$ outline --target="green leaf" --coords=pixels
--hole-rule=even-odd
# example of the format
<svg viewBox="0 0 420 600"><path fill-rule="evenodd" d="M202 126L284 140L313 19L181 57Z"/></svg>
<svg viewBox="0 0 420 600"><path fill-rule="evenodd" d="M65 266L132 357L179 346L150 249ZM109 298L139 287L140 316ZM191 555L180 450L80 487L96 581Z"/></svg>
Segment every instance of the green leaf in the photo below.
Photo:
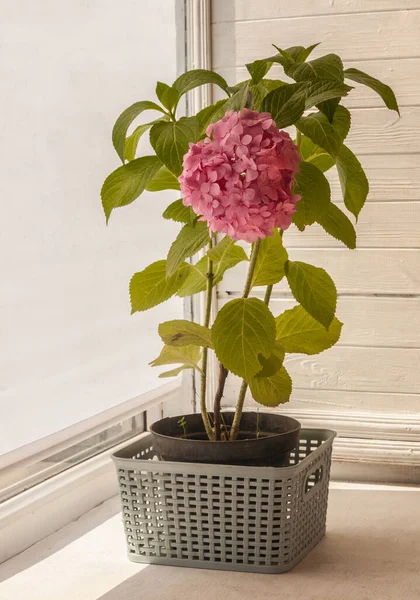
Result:
<svg viewBox="0 0 420 600"><path fill-rule="evenodd" d="M335 316L333 319L328 330L304 310L303 306L297 306L286 311L276 318L276 337L277 341L284 349L288 353L302 353L310 355L319 353L333 346L339 340L341 332L342 324Z"/></svg>
<svg viewBox="0 0 420 600"><path fill-rule="evenodd" d="M191 70L183 74L176 79L172 87L174 88L182 95L191 90L199 86L206 84L214 84L219 86L222 90L227 91L228 85L224 78L212 71L203 69L197 69L195 70Z"/></svg>
<svg viewBox="0 0 420 600"><path fill-rule="evenodd" d="M285 356L285 352L281 345L275 342L272 353L267 360L261 355L259 356L259 360L263 368L257 373L256 377L270 377L279 371L283 363Z"/></svg>
<svg viewBox="0 0 420 600"><path fill-rule="evenodd" d="M249 260L243 248L236 246L234 241L226 237L216 246L208 251L207 255L199 260L195 265L191 265L190 274L177 294L181 297L189 296L204 291L207 286L208 256L213 260L213 286L221 281L226 270L230 269L243 260Z"/></svg>
<svg viewBox="0 0 420 600"><path fill-rule="evenodd" d="M285 71L288 76L298 82L319 79L341 82L344 82L343 65L340 57L334 54L329 54L308 62L304 62L287 64Z"/></svg>
<svg viewBox="0 0 420 600"><path fill-rule="evenodd" d="M265 60L257 60L252 63L246 64L246 67L251 76L253 84L257 84L260 82L270 69L273 64Z"/></svg>
<svg viewBox="0 0 420 600"><path fill-rule="evenodd" d="M304 85L297 83L295 84L286 84L269 93L262 101L261 108L262 112L269 112L279 128L285 128L295 123L302 115L305 109L305 96L303 92Z"/></svg>
<svg viewBox="0 0 420 600"><path fill-rule="evenodd" d="M102 202L107 222L113 209L118 207L125 206L133 202L145 189L148 184L153 178L160 168L162 164L158 157L154 156L147 156L136 159L129 163L121 166L111 173L106 179L102 187L101 192Z"/></svg>
<svg viewBox="0 0 420 600"><path fill-rule="evenodd" d="M213 266L214 276L213 283L214 285L221 281L226 270L234 267L240 262L248 260L247 254L243 248L236 245L236 242L227 237L226 237L214 247L207 252L207 256L213 261Z"/></svg>
<svg viewBox="0 0 420 600"><path fill-rule="evenodd" d="M220 106L217 111L214 112L211 118L211 124L219 120L224 116L226 112L231 111L239 111L243 109L246 105L249 99L249 86L248 82L243 82L236 92L222 104Z"/></svg>
<svg viewBox="0 0 420 600"><path fill-rule="evenodd" d="M211 332L209 328L201 325L197 323L186 320L172 320L160 324L158 328L158 332L163 342L168 345L179 346L194 345L203 347L212 348Z"/></svg>
<svg viewBox="0 0 420 600"><path fill-rule="evenodd" d="M180 94L178 90L162 82L157 82L156 89L156 94L163 106L169 110L172 110L179 100Z"/></svg>
<svg viewBox="0 0 420 600"><path fill-rule="evenodd" d="M183 284L176 294L180 297L186 297L206 290L207 284L208 261L207 256L203 256L197 263L190 265L190 271L188 276Z"/></svg>
<svg viewBox="0 0 420 600"><path fill-rule="evenodd" d="M334 98L318 104L317 105L318 110L324 114L327 118L330 123L332 123L334 116L336 110L340 102L340 98Z"/></svg>
<svg viewBox="0 0 420 600"><path fill-rule="evenodd" d="M312 52L320 43L316 43L306 48L298 47L296 47L288 48L287 51L297 63L306 61L308 57Z"/></svg>
<svg viewBox="0 0 420 600"><path fill-rule="evenodd" d="M324 269L305 263L297 261L288 261L286 264L286 274L290 288L295 298L311 316L323 325L327 330L330 325L335 315L337 297L337 292L333 281Z"/></svg>
<svg viewBox="0 0 420 600"><path fill-rule="evenodd" d="M178 122L160 122L153 125L150 132L150 142L158 157L174 175L178 176L182 173L183 156L188 152L190 142L196 142L200 135L199 123L197 117L182 117Z"/></svg>
<svg viewBox="0 0 420 600"><path fill-rule="evenodd" d="M142 271L134 274L130 282L130 296L132 313L147 310L167 300L177 292L187 277L191 266L186 263L181 264L176 272L168 278L166 275L166 260L161 260L151 264Z"/></svg>
<svg viewBox="0 0 420 600"><path fill-rule="evenodd" d="M314 143L322 148L335 158L339 150L342 143L341 137L332 124L328 122L328 120L323 113L319 112L297 120L296 127L306 136L310 138Z"/></svg>
<svg viewBox="0 0 420 600"><path fill-rule="evenodd" d="M263 99L272 91L286 84L285 82L279 80L275 80L263 79L258 84L254 85L249 82L249 91L252 96L252 110L260 110Z"/></svg>
<svg viewBox="0 0 420 600"><path fill-rule="evenodd" d="M131 135L126 138L125 145L125 157L127 161L131 161L135 159L138 144L140 139L145 132L149 130L152 125L158 121L152 121L152 122L140 125L135 129Z"/></svg>
<svg viewBox="0 0 420 600"><path fill-rule="evenodd" d="M256 298L241 298L230 301L221 308L217 315L212 328L212 340L217 357L224 366L235 374L243 378L248 382L261 370L260 355L266 358L270 356L274 345L275 337L275 320L267 306L260 300Z"/></svg>
<svg viewBox="0 0 420 600"><path fill-rule="evenodd" d="M179 266L185 259L194 255L209 242L209 233L207 223L199 221L192 227L187 224L182 228L177 237L171 246L168 254L166 268L168 277L174 274L177 270Z"/></svg>
<svg viewBox="0 0 420 600"><path fill-rule="evenodd" d="M142 101L134 104L125 110L118 118L114 126L112 133L112 139L114 147L123 163L125 159L125 142L128 129L134 119L146 110L155 110L163 113L165 112L160 106L153 102L149 101Z"/></svg>
<svg viewBox="0 0 420 600"><path fill-rule="evenodd" d="M331 195L329 182L320 170L313 163L301 162L300 169L296 176L296 182L294 192L301 195L301 199L296 206L296 211L293 217L293 223L297 226L299 230L303 231L306 225L311 225L329 207Z"/></svg>
<svg viewBox="0 0 420 600"><path fill-rule="evenodd" d="M190 346L173 346L165 345L158 357L149 363L152 367L170 364L182 364L184 368L192 367L198 370L201 370L198 365L201 355L200 347L192 345Z"/></svg>
<svg viewBox="0 0 420 600"><path fill-rule="evenodd" d="M252 280L252 287L256 286L271 285L279 282L284 277L284 265L288 258L287 252L283 245L281 236L278 230L275 229L272 236L264 238L260 244L259 250Z"/></svg>
<svg viewBox="0 0 420 600"><path fill-rule="evenodd" d="M170 189L180 191L180 185L177 178L166 166L162 166L157 173L149 183L145 189L150 192L155 192Z"/></svg>
<svg viewBox="0 0 420 600"><path fill-rule="evenodd" d="M200 134L204 133L211 122L213 122L213 117L215 114L219 114L221 110L225 105L228 99L223 99L213 104L208 106L199 111L196 116L198 120L199 124Z"/></svg>
<svg viewBox="0 0 420 600"><path fill-rule="evenodd" d="M165 378L174 377L178 376L181 372L187 369L194 368L192 365L187 365L185 364L178 367L170 370L163 373L159 374L159 378Z"/></svg>
<svg viewBox="0 0 420 600"><path fill-rule="evenodd" d="M308 109L315 105L328 101L332 99L341 98L347 95L352 88L343 83L339 83L335 81L321 80L313 80L315 81L308 82L305 89L305 94L306 98L305 103L305 109Z"/></svg>
<svg viewBox="0 0 420 600"><path fill-rule="evenodd" d="M170 204L165 210L162 215L164 219L168 219L177 222L185 223L193 227L194 223L197 218L197 216L189 206L184 206L182 199L179 199Z"/></svg>
<svg viewBox="0 0 420 600"><path fill-rule="evenodd" d="M351 116L349 110L345 107L339 104L336 109L332 121L328 121L328 117L325 114L319 115L319 119L325 123L331 123L334 128L337 132L340 138L341 142L344 142L349 132L351 123Z"/></svg>
<svg viewBox="0 0 420 600"><path fill-rule="evenodd" d="M349 68L344 71L344 75L346 78L369 87L381 97L388 109L393 110L400 114L398 104L394 92L390 87L379 80L370 76L367 74L354 68Z"/></svg>
<svg viewBox="0 0 420 600"><path fill-rule="evenodd" d="M348 210L357 218L366 200L369 190L369 184L363 168L358 160L348 147L342 145L336 159L336 164L343 195L344 202Z"/></svg>
<svg viewBox="0 0 420 600"><path fill-rule="evenodd" d="M342 242L350 249L355 249L356 245L356 233L353 225L347 216L335 204L330 203L327 210L317 217L316 221L321 225L326 232L338 240Z"/></svg>
<svg viewBox="0 0 420 600"><path fill-rule="evenodd" d="M311 163L321 171L324 172L328 171L335 163L334 159L323 149L319 146L313 143L311 139L305 136L301 136L300 153L303 159L307 163Z"/></svg>
<svg viewBox="0 0 420 600"><path fill-rule="evenodd" d="M292 391L292 381L284 366L283 366L275 374L270 377L255 377L249 381L249 385L252 396L256 402L265 406L274 407L288 402Z"/></svg>

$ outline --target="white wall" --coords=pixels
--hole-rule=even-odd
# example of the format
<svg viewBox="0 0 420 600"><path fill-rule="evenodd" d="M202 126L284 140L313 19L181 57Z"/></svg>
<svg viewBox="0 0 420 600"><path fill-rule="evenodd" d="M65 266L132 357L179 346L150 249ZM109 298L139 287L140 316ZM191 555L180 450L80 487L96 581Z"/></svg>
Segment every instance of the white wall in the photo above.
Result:
<svg viewBox="0 0 420 600"><path fill-rule="evenodd" d="M394 434L403 440L413 418L418 426L420 411L420 108L419 90L420 70L420 2L416 0L375 0L368 3L360 0L299 0L295 2L268 0L258 3L251 0L212 0L213 67L232 83L248 78L243 64L271 54L271 43L284 47L323 42L313 53L313 58L329 52L337 52L343 59L346 66L354 66L382 79L394 88L401 107L401 118L384 107L380 98L366 88L357 87L346 103L352 110L352 127L347 143L360 158L370 181L371 191L357 226L358 248L354 253L342 247L315 225L303 234L290 230L285 237L291 258L325 267L335 280L339 291L338 315L344 322L342 338L336 347L318 356L311 357L295 355L286 360L294 382L293 400L287 409L335 413L350 422L354 415L375 414L392 430L395 414L407 415L405 430ZM226 302L229 293L238 293L242 288L243 264L229 274L219 287L220 304ZM291 306L292 302L286 286L280 283L271 306L276 314ZM331 177L333 200L343 206L336 175ZM228 403L235 401L239 382L232 378L228 387ZM281 67L274 67L270 73L280 76ZM363 427L363 415L356 425Z"/></svg>
<svg viewBox="0 0 420 600"><path fill-rule="evenodd" d="M182 316L182 302L176 299L147 313L130 316L128 283L132 274L164 256L178 228L160 218L161 211L176 197L175 193L145 194L132 206L114 211L107 228L98 193L106 175L120 164L111 142L111 127L121 111L136 100L153 99L156 78L171 84L177 75L177 49L174 0L37 0L1 2L0 19L2 93L0 97L1 127L2 213L0 265L1 281L0 314L0 453L37 439L150 389L162 382L147 364L159 352L161 344L156 331L158 321ZM147 140L141 149L149 154Z"/></svg>

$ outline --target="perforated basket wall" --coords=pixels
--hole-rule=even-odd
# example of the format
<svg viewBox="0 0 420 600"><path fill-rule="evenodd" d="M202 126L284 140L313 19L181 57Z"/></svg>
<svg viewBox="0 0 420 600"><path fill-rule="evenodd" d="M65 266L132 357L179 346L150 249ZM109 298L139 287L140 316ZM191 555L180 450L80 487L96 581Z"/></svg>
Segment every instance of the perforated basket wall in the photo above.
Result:
<svg viewBox="0 0 420 600"><path fill-rule="evenodd" d="M131 561L158 564L267 573L281 573L290 570L311 550L322 537L325 531L332 443L336 433L326 430L302 430L299 446L291 454L289 466L279 468L212 465L158 461L154 455L150 435L114 454L121 496L123 522L126 535L128 556Z"/></svg>

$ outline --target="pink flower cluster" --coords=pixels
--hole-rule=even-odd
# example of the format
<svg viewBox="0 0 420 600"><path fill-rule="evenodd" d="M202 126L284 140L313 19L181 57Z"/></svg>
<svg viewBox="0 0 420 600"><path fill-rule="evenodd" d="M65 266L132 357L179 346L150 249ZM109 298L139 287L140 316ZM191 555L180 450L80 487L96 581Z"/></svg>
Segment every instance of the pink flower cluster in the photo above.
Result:
<svg viewBox="0 0 420 600"><path fill-rule="evenodd" d="M179 178L184 205L191 206L195 213L208 223L211 231L224 233L233 239L252 242L270 235L273 228L288 229L300 197L292 193L292 188L301 158L296 147L287 133L278 129L270 114L244 109L240 112L229 112L219 121L207 127L207 139L190 145L190 149L184 157L183 172Z"/></svg>

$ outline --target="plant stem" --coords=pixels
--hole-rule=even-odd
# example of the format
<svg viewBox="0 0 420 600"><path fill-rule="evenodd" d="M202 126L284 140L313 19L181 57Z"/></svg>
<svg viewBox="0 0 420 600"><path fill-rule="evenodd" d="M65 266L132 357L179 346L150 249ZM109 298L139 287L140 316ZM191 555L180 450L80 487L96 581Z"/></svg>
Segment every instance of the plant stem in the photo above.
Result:
<svg viewBox="0 0 420 600"><path fill-rule="evenodd" d="M230 440L235 440L239 432L240 420L242 415L245 398L248 386L247 382L243 379L239 394L238 399L235 415L231 429ZM264 303L268 306L272 293L273 285L268 285L265 294L264 299Z"/></svg>
<svg viewBox="0 0 420 600"><path fill-rule="evenodd" d="M299 129L296 129L296 144L299 149L300 149L301 141L301 133Z"/></svg>
<svg viewBox="0 0 420 600"><path fill-rule="evenodd" d="M218 442L221 438L221 402L225 385L226 379L228 374L228 370L219 362L219 376L218 387L216 391L214 403L214 439Z"/></svg>
<svg viewBox="0 0 420 600"><path fill-rule="evenodd" d="M208 348L203 348L202 355L202 368L200 392L200 409L204 426L209 440L213 439L212 429L207 410L206 401L207 375L208 353ZM207 275L206 300L204 326L208 327L210 323L213 281L214 277L213 270L213 262L208 258ZM211 250L212 245L210 241L209 248Z"/></svg>
<svg viewBox="0 0 420 600"><path fill-rule="evenodd" d="M261 241L259 238L255 243L251 256L248 271L247 277L243 291L242 298L247 298L251 290L253 277Z"/></svg>
<svg viewBox="0 0 420 600"><path fill-rule="evenodd" d="M232 441L236 439L239 432L240 423L243 410L244 402L248 386L248 385L244 379L242 383L239 394L234 417L230 434L230 440ZM251 257L247 278L242 297L247 298L250 292L252 285L252 280L255 268L258 253L261 241L259 239L255 244ZM272 286L268 286L266 296L267 298L268 288L271 288L268 297L267 302L264 298L264 302L268 303L271 294Z"/></svg>

